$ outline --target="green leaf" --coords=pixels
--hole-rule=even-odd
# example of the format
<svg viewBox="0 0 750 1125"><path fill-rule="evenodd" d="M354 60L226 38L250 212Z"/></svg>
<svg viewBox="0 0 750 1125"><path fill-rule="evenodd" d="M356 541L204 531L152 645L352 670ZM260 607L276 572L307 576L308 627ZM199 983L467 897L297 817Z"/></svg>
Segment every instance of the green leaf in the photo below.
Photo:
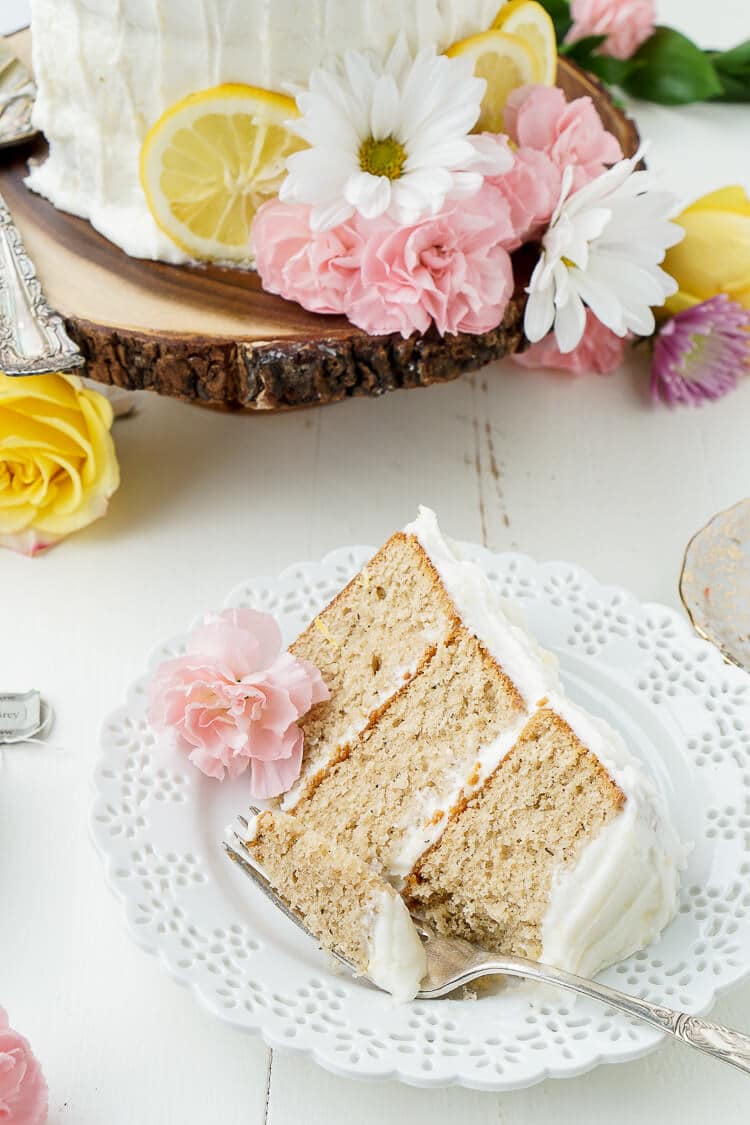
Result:
<svg viewBox="0 0 750 1125"><path fill-rule="evenodd" d="M566 47L562 53L584 69L591 72L609 85L622 85L632 68L630 60L621 60L597 53L607 37L598 35L586 37Z"/></svg>
<svg viewBox="0 0 750 1125"><path fill-rule="evenodd" d="M582 38L572 43L564 45L560 50L560 53L582 65L593 55L596 49L602 45L606 40L607 36L603 35L591 35Z"/></svg>
<svg viewBox="0 0 750 1125"><path fill-rule="evenodd" d="M678 105L711 99L723 93L721 83L712 60L690 40L678 32L665 27L658 27L652 37L644 43L631 60L632 67L624 81L624 88L633 96L667 105Z"/></svg>
<svg viewBox="0 0 750 1125"><path fill-rule="evenodd" d="M631 60L621 60L603 55L594 55L587 68L608 85L616 85L624 87L633 68Z"/></svg>
<svg viewBox="0 0 750 1125"><path fill-rule="evenodd" d="M750 101L750 39L731 49L723 52L716 51L706 52L716 71L722 88L717 100L733 102L745 102Z"/></svg>
<svg viewBox="0 0 750 1125"><path fill-rule="evenodd" d="M717 68L728 73L742 73L746 74L750 73L750 38L732 48L724 51L710 52L711 57Z"/></svg>
<svg viewBox="0 0 750 1125"><path fill-rule="evenodd" d="M564 39L571 27L573 22L570 12L570 5L569 0L539 0L552 19L555 28L558 44L562 44Z"/></svg>

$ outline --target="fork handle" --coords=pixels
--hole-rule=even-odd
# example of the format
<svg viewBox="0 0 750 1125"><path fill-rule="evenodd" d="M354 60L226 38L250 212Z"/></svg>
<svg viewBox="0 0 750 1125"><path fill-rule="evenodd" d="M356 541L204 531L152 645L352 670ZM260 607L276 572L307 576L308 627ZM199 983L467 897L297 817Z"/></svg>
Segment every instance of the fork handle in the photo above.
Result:
<svg viewBox="0 0 750 1125"><path fill-rule="evenodd" d="M516 959L514 963L493 962L485 965L485 972L523 977L557 985L607 1004L668 1034L680 1042L733 1066L750 1075L750 1036L727 1027L623 993L608 986L554 968Z"/></svg>

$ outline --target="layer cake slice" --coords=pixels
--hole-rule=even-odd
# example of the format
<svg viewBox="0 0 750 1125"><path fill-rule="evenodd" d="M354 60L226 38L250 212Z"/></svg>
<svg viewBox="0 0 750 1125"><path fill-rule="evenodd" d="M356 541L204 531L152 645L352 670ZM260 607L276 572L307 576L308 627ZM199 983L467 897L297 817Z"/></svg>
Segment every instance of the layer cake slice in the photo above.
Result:
<svg viewBox="0 0 750 1125"><path fill-rule="evenodd" d="M516 608L502 601L481 569L442 536L433 512L422 509L417 520L392 538L292 646L295 653L319 666L332 694L305 719L305 752L300 779L281 802L285 814L361 861L442 932L459 935L495 951L524 955L588 975L644 946L658 934L674 913L682 851L661 798L616 733L567 699L559 680L556 660L529 635Z"/></svg>

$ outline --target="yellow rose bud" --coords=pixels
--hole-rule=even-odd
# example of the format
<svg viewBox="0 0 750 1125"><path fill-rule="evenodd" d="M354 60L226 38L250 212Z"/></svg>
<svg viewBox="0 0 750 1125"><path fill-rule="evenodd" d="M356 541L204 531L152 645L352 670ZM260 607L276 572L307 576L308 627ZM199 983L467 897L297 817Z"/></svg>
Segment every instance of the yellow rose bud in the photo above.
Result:
<svg viewBox="0 0 750 1125"><path fill-rule="evenodd" d="M0 545L32 555L106 514L109 499L119 486L119 470L110 430L113 418L111 406L104 396L83 386L77 377L58 374L12 378L0 373Z"/></svg>
<svg viewBox="0 0 750 1125"><path fill-rule="evenodd" d="M676 279L680 291L666 301L665 312L672 315L712 297L723 293L744 306L750 308L750 198L741 186L731 186L706 195L691 205L675 221L687 231L684 240L668 251L663 268Z"/></svg>

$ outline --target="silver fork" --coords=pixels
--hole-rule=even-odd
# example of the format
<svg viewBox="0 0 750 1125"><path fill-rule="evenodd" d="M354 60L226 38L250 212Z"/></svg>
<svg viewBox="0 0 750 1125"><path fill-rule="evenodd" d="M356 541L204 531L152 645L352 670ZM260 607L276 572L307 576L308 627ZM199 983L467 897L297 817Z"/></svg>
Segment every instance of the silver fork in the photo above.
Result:
<svg viewBox="0 0 750 1125"><path fill-rule="evenodd" d="M480 978L488 976L511 976L550 984L594 999L637 1019L700 1051L750 1074L750 1036L692 1015L665 1007L628 995L603 984L545 965L519 957L494 955L463 940L439 935L419 917L412 915L413 921L422 940L427 959L427 971L416 999L427 1000L444 997ZM248 822L242 815L237 817L241 829L233 831L237 848L222 840L222 846L229 857L252 881L271 903L306 934L317 942L316 936L307 928L302 917L273 887L253 863L242 830L247 834ZM361 977L353 964L340 954L333 955L355 975ZM257 815L258 810L251 807L251 812Z"/></svg>

